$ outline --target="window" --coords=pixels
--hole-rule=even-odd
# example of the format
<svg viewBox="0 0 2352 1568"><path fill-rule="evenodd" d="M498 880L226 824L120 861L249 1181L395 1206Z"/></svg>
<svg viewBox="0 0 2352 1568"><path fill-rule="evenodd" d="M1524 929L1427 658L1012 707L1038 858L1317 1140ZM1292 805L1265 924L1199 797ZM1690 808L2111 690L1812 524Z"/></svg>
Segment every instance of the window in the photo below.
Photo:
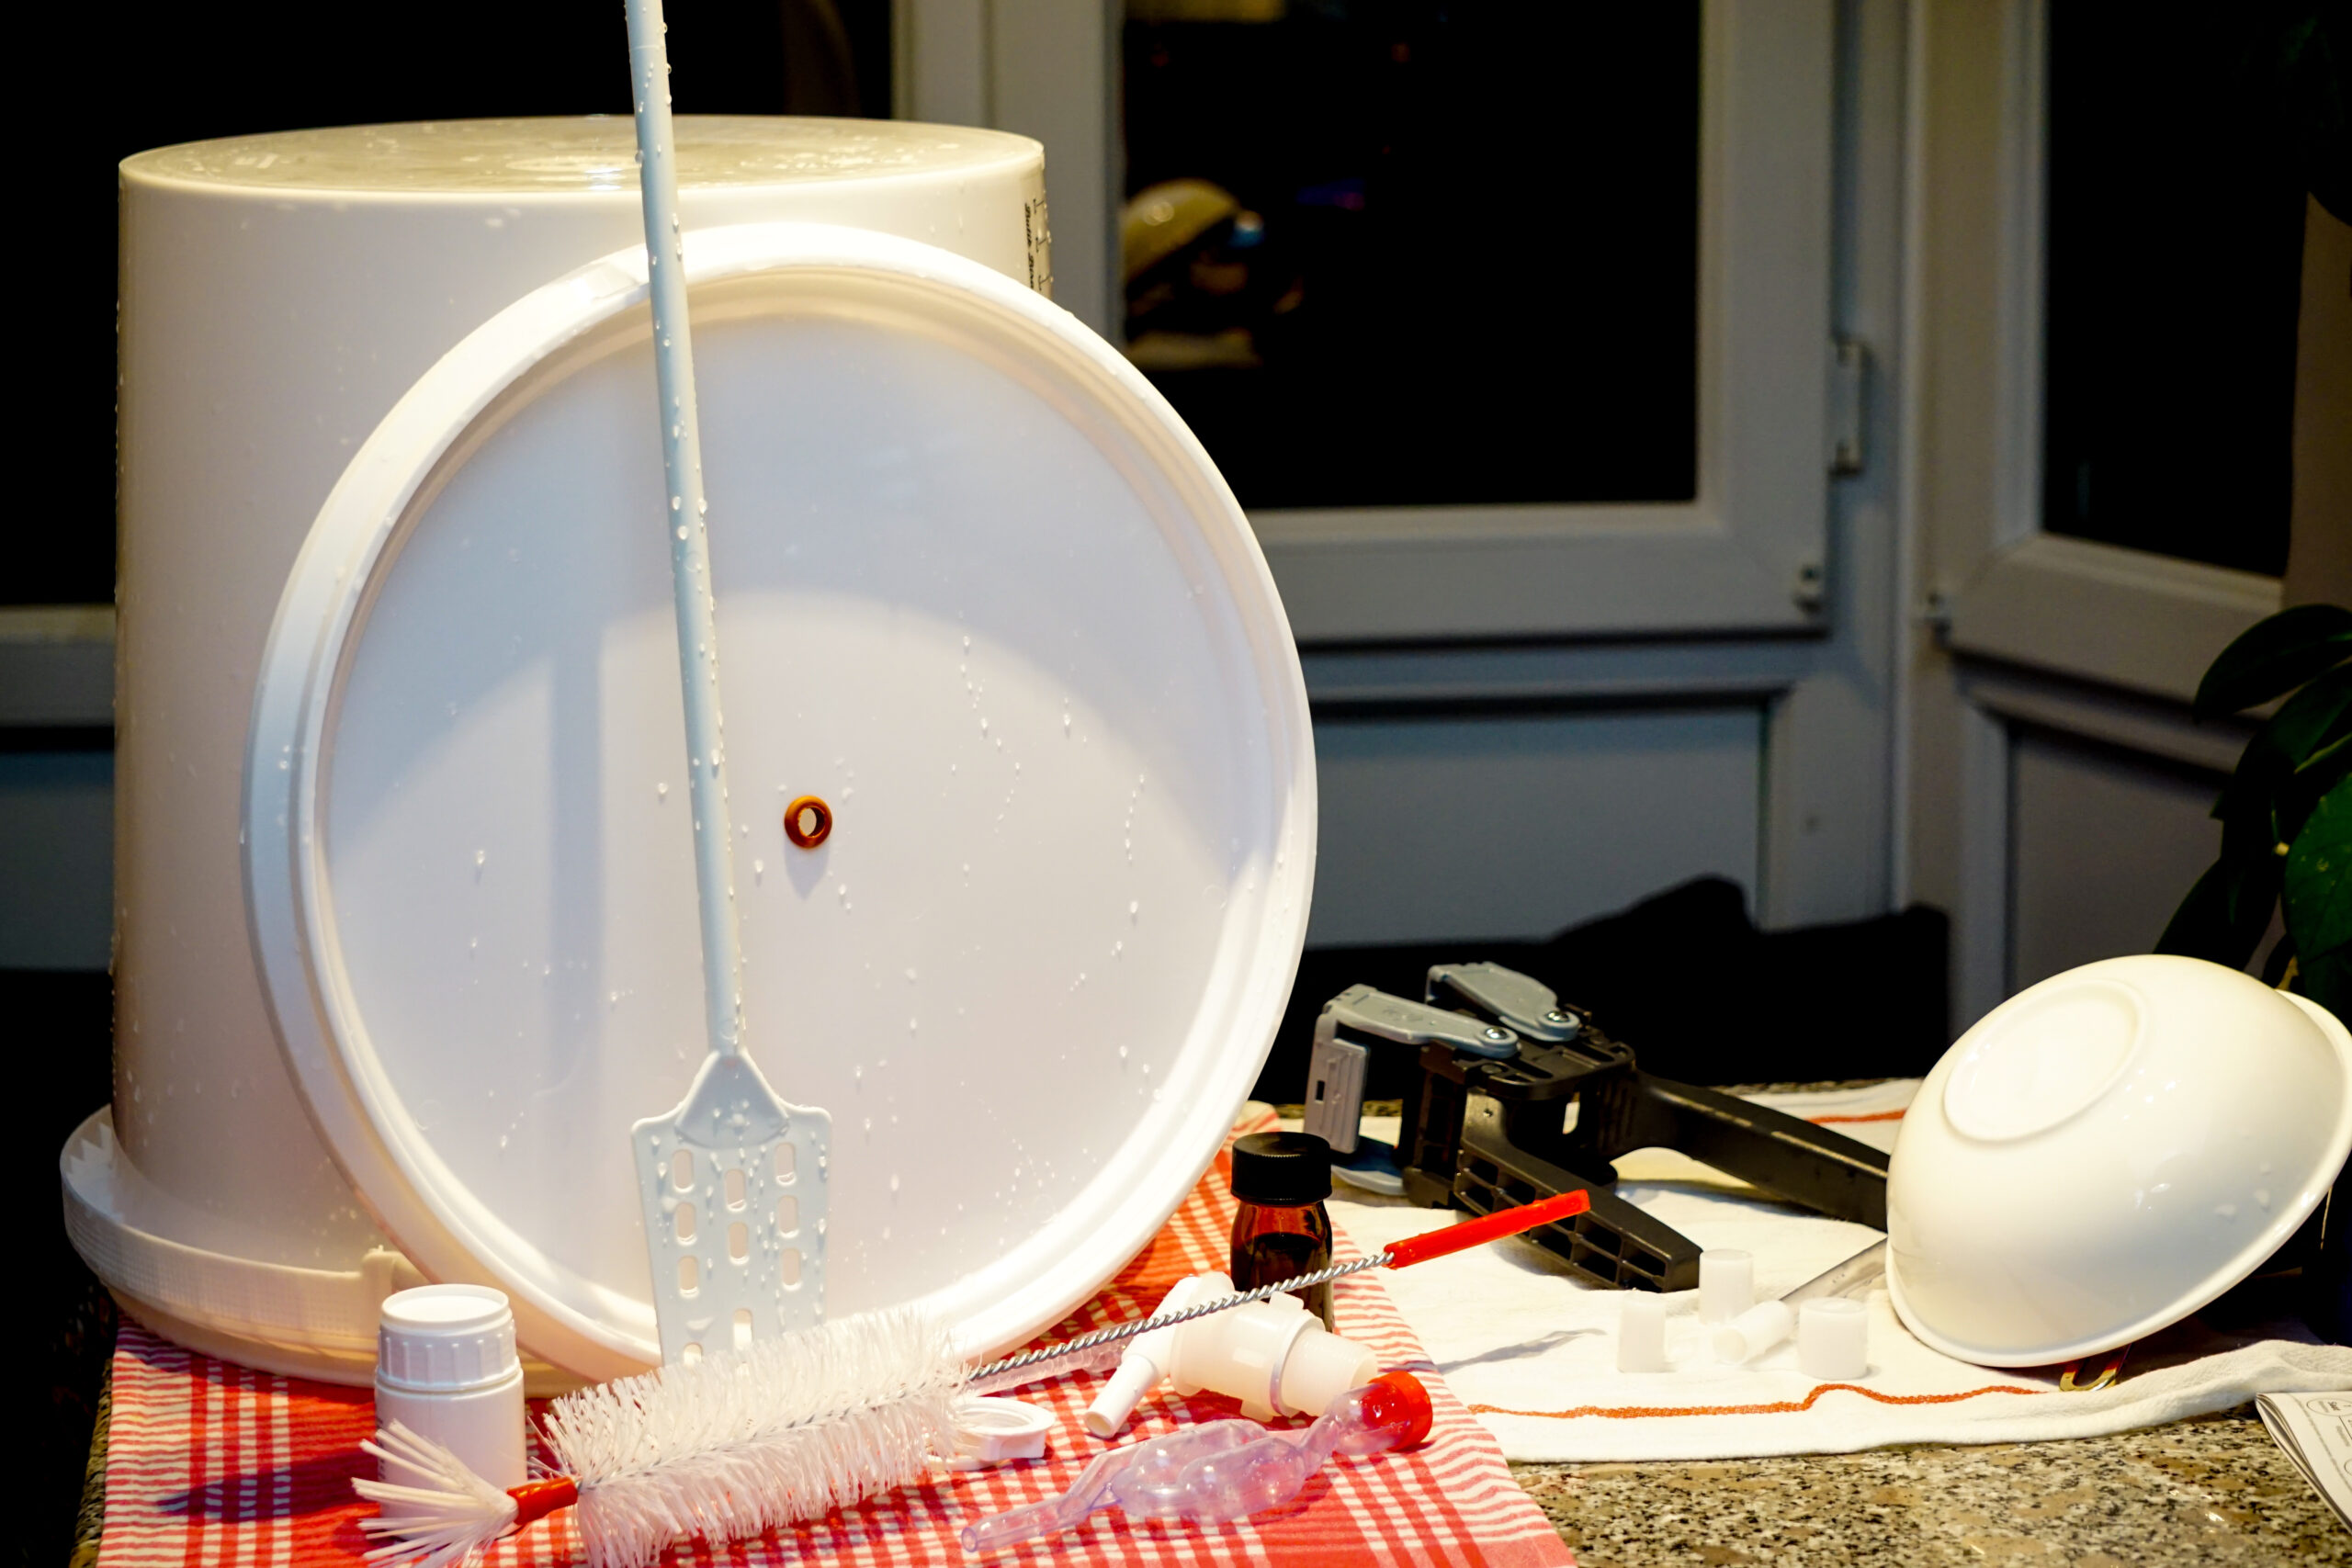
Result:
<svg viewBox="0 0 2352 1568"><path fill-rule="evenodd" d="M1122 32L1125 199L1121 228L1126 348L1201 436L1248 508L1690 502L1697 495L1701 36L1697 0L1607 9L1516 0L1464 7L1427 0L1133 0Z"/></svg>
<svg viewBox="0 0 2352 1568"><path fill-rule="evenodd" d="M2218 13L2136 20L2077 3L2054 3L2049 12L2047 316L2042 525L2047 531L2275 577L2285 570L2291 490L2291 428L2305 203L2302 173L2282 152L2251 70L2256 31Z"/></svg>

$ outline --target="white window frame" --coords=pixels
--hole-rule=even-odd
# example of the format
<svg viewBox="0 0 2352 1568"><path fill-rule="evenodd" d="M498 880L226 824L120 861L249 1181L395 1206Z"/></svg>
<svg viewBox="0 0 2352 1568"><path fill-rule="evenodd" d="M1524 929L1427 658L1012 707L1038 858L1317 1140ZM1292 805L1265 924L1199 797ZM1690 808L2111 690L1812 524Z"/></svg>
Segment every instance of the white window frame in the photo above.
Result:
<svg viewBox="0 0 2352 1568"><path fill-rule="evenodd" d="M2186 706L2211 660L2239 633L2282 605L2282 580L2045 532L2041 525L2048 61L2047 0L2002 0L1980 8L1908 0L1914 135L1906 151L1905 298L1915 314L1902 398L1905 598L1918 613L1896 675L1896 901L1924 898L1952 914L1954 1025L1970 1023L2007 995L2011 948L2012 727L2021 723L2218 772L2243 738L2192 726Z"/></svg>
<svg viewBox="0 0 2352 1568"><path fill-rule="evenodd" d="M1251 513L1301 643L1821 632L1827 510L1834 84L1837 22L1834 0L1708 0L1702 8L1697 498L1689 503L1267 510ZM897 0L897 102L908 118L992 125L1036 136L1046 144L1057 299L1100 331L1114 332L1114 232L1119 186L1117 0ZM1542 267L1541 254L1472 258L1478 265ZM1432 287L1467 286L1436 276Z"/></svg>
<svg viewBox="0 0 2352 1568"><path fill-rule="evenodd" d="M2236 634L2281 606L2281 579L2046 532L2042 526L2048 20L2046 0L2004 0L1994 61L1974 69L1962 61L1948 85L1976 77L1977 91L1997 95L1991 141L1973 150L1949 146L1948 156L1973 159L1990 187L1980 198L1996 221L1980 231L1993 253L1981 260L1946 252L1926 260L1956 275L1974 265L1984 267L1990 288L1945 288L1930 277L1918 285L1921 299L1945 318L1934 329L1944 344L1989 340L1994 357L1981 372L1946 364L1932 402L1941 410L1935 471L1954 482L1931 499L1931 603L1954 650L2187 701L2211 660Z"/></svg>

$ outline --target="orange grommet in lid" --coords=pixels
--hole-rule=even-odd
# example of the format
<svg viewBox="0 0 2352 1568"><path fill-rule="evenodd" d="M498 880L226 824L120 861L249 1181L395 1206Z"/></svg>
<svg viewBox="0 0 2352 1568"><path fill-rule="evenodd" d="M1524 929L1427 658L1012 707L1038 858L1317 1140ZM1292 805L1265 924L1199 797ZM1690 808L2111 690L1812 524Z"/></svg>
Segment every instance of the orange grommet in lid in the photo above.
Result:
<svg viewBox="0 0 2352 1568"><path fill-rule="evenodd" d="M802 849L814 849L822 843L831 833L833 818L831 808L820 796L809 795L797 797L787 806L784 817L785 831L792 843Z"/></svg>

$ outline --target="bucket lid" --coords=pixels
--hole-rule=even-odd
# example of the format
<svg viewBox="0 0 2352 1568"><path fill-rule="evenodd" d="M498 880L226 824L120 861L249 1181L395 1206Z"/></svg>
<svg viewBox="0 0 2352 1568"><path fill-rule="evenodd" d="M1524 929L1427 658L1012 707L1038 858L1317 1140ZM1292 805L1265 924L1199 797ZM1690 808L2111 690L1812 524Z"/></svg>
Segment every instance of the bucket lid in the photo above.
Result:
<svg viewBox="0 0 2352 1568"><path fill-rule="evenodd" d="M1304 686L1285 618L1248 525L1197 442L1122 357L1059 309L981 265L923 244L840 227L768 223L696 232L687 242L733 801L748 1049L783 1096L832 1114L827 1313L921 1303L975 1353L1020 1341L1064 1315L1149 1239L1215 1155L1261 1062L1295 971L1312 874L1315 778ZM245 863L254 938L290 1070L337 1160L387 1231L428 1274L507 1291L526 1346L582 1377L617 1376L659 1359L628 1131L677 1102L704 1055L694 874L641 251L630 248L546 286L477 329L405 395L354 458L316 520L283 594L258 686L247 772ZM831 830L808 848L786 835L786 807L811 795L831 807Z"/></svg>

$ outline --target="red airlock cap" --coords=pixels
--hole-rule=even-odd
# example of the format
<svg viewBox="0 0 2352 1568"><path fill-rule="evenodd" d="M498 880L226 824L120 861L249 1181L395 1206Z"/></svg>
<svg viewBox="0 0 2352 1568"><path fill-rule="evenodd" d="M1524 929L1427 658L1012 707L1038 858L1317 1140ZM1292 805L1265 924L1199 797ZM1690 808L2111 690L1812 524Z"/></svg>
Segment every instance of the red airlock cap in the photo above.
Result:
<svg viewBox="0 0 2352 1568"><path fill-rule="evenodd" d="M1397 1426L1403 1430L1396 1448L1412 1448L1426 1440L1433 1425L1433 1411L1426 1390L1409 1372L1396 1371L1380 1374L1368 1385L1363 1406L1366 1415L1379 1427Z"/></svg>

